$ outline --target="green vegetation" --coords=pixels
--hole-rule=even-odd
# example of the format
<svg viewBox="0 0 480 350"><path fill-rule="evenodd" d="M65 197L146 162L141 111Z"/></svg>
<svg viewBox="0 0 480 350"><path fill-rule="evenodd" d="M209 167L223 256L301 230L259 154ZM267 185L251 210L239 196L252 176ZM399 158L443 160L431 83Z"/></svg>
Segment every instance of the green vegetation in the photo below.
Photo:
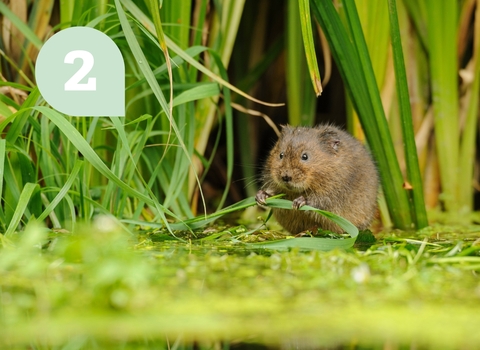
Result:
<svg viewBox="0 0 480 350"><path fill-rule="evenodd" d="M224 349L251 343L284 348L322 347L369 348L478 348L479 259L478 226L471 226L479 92L480 5L476 0L447 0L440 6L436 0L385 0L372 7L370 0L287 0L254 2L243 0L61 0L18 0L0 3L2 29L0 42L0 348L59 349L107 348ZM286 238L264 212L256 211L253 196L269 128L282 122L311 125L323 119L329 97L335 107L344 103L339 91L346 90L347 127L361 140L364 134L377 162L383 182L379 204L384 233L378 233L376 242L367 234L359 234L356 228L343 224L350 237L338 235ZM111 37L121 50L126 66L126 118L73 117L61 114L44 101L34 79L36 55L45 41L58 30L78 25L96 28ZM463 225L428 227L426 208L432 224L440 211L446 212L447 219ZM291 206L276 198L269 200L270 206ZM332 70L331 55L342 79Z"/></svg>
<svg viewBox="0 0 480 350"><path fill-rule="evenodd" d="M367 249L361 246L349 251L274 252L250 248L240 243L232 244L232 237L247 231L248 227L217 226L217 230L197 243L185 244L172 239L168 234L139 232L133 236L120 229L112 218L99 216L92 227L80 228L76 234L55 233L31 224L20 237L15 237L0 255L0 335L0 347L45 349L56 348L94 349L117 348L168 348L179 349L190 348L193 341L204 349L215 349L222 343L227 349L242 341L302 348L339 345L352 348L387 344L392 347L415 346L422 348L476 348L480 342L476 328L478 324L479 283L476 274L480 266L479 247L473 240L478 234L478 226L459 231L444 226L419 232L417 239L410 239L394 234L385 235Z"/></svg>
<svg viewBox="0 0 480 350"><path fill-rule="evenodd" d="M234 167L234 138L247 139L255 126L249 117L235 120L232 106L249 112L233 100L247 104L246 100L261 102L245 93L279 55L281 46L274 44L263 55L250 49L242 57L257 56L254 66L241 67L237 62L232 72L244 72L237 88L228 82L227 68L231 59L244 3L235 1L209 8L206 0L195 6L192 28L182 22L190 20L191 2L165 5L159 13L155 1L134 3L130 0L106 2L98 6L95 1L57 3L47 0L37 2L30 9L0 6L9 30L4 33L4 86L8 92L0 102L0 109L5 118L0 124L0 130L7 131L3 197L8 205L0 209L0 224L5 230L11 226L13 214L21 215L20 227L33 216L47 218L53 227L73 227L78 219L90 221L96 212L108 212L119 218L133 221L152 220L166 223L168 216L176 220L196 216L199 204L206 209L220 209L227 199ZM425 12L433 16L434 11L424 11L407 1L397 3L392 1L370 13L364 8L369 5L359 0L359 12L353 0L344 0L339 14L331 2L318 0L311 3L312 14L322 27L346 86L349 98L357 112L380 171L386 207L381 206L383 222L404 229L425 227L427 220L424 201L429 208L442 206L454 216L473 210L472 159L475 155L477 96L475 84L450 87L446 94L452 89L460 90L464 95L460 112L448 112L449 118L437 117L433 124L428 111L444 111L435 101L446 103L431 86L446 86L447 82L436 82L435 54L425 56L428 51L441 50L435 47L433 38L426 46L425 30L433 37L442 37L434 27L419 27L420 23L439 23L435 20L426 21L420 16ZM43 41L56 30L72 25L85 25L95 27L110 35L121 49L126 62L127 80L127 118L69 118L70 127L64 123L59 127L60 118L43 102L32 78L36 54ZM286 31L288 102L289 120L295 124L313 124L320 77L313 49L314 40L307 2L289 1ZM219 147L225 155L222 193L217 199L205 198L201 185L210 170ZM462 48L463 75L476 81L476 34ZM259 143L244 144L239 149L244 164L255 164ZM465 38L475 22L469 22L475 8L464 3L463 7L461 24L462 34ZM18 202L27 183L38 184L27 204ZM376 32L391 33L393 56L388 58L389 38L383 34L379 48L373 48ZM63 187L69 176L82 157L88 157L68 189ZM53 20L54 9L60 9L60 23L52 29L45 24ZM402 25L407 27L410 13L414 24L409 35L401 35ZM451 68L439 66L438 71L448 76L452 85ZM257 174L245 166L243 170L248 182ZM418 60L412 60L411 46L418 42ZM410 100L427 101L432 98L432 109L426 101L419 106L410 106ZM436 179L442 181L441 192L431 184ZM395 66L395 76L385 71L391 63ZM392 20L376 22L388 12ZM454 121L459 113L468 125ZM217 139L207 152L208 139ZM458 98L448 103L459 108ZM208 36L201 35L206 25L209 29ZM256 191L254 186L246 191L250 196ZM391 99L398 90L398 103ZM439 57L437 61L456 67ZM20 17L29 17L28 26ZM430 83L423 78L427 75L433 79ZM310 83L307 77L310 68L312 77ZM264 115L254 109L251 114ZM455 17L455 11L444 10ZM355 119L350 125L355 130ZM405 149L397 148L403 142Z"/></svg>

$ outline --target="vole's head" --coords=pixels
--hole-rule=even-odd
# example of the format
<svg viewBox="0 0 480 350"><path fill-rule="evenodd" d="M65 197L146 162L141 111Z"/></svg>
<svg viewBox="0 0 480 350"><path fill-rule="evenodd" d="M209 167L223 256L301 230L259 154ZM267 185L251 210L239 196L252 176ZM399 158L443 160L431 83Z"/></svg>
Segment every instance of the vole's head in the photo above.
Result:
<svg viewBox="0 0 480 350"><path fill-rule="evenodd" d="M302 193L310 191L319 191L323 185L335 180L336 169L339 165L339 157L343 147L339 135L334 127L324 126L318 128L296 127L284 126L280 137L270 154L267 164L267 171L270 173L272 181L282 190L293 193Z"/></svg>

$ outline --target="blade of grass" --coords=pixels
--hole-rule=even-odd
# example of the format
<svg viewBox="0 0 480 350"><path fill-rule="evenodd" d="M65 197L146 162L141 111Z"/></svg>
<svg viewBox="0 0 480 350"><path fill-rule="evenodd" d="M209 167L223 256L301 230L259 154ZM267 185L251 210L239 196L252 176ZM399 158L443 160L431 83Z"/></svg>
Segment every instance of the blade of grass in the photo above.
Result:
<svg viewBox="0 0 480 350"><path fill-rule="evenodd" d="M165 33L174 40L175 40L182 49L187 49L189 44L190 24L192 1L190 0L178 0L174 2L164 1L161 5L161 12L163 20L165 24ZM156 0L157 4L160 1Z"/></svg>
<svg viewBox="0 0 480 350"><path fill-rule="evenodd" d="M14 233L18 226L32 196L34 191L38 185L31 183L26 183L21 193L16 207L12 218L5 233L5 237L10 237Z"/></svg>
<svg viewBox="0 0 480 350"><path fill-rule="evenodd" d="M29 27L33 29L38 38L44 38L51 19L52 11L54 3L54 0L38 0L33 2L31 10L30 10L28 23ZM36 45L36 44L30 41L31 42L26 43L25 52L19 64L22 69L22 71L27 72L33 67L32 63L38 53L39 48Z"/></svg>
<svg viewBox="0 0 480 350"><path fill-rule="evenodd" d="M6 118L10 117L13 113L7 105L2 101L0 101L0 115Z"/></svg>
<svg viewBox="0 0 480 350"><path fill-rule="evenodd" d="M211 43L210 47L220 54L223 65L227 68L229 64L231 55L240 21L243 11L245 0L225 0L221 2L216 2L218 21L215 21L210 31L215 34L210 36ZM219 26L221 30L217 30Z"/></svg>
<svg viewBox="0 0 480 350"><path fill-rule="evenodd" d="M5 138L10 144L14 145L18 137L22 137L22 131L28 119L31 112L28 108L36 105L40 97L40 94L38 88L35 88L29 95L28 97L22 105L20 110L4 120L0 125L0 132L2 132L9 123L13 120L13 121Z"/></svg>
<svg viewBox="0 0 480 350"><path fill-rule="evenodd" d="M167 68L170 86L169 111L171 113L167 113L167 115L170 120L170 131L173 127L173 91L173 82L171 62L167 45L166 43L161 21L159 7L160 3L155 0L146 0L149 9L152 16L157 38L161 49L164 55ZM164 109L165 113L168 111ZM170 132L169 135L170 138Z"/></svg>
<svg viewBox="0 0 480 350"><path fill-rule="evenodd" d="M357 0L355 1L360 19L373 68L375 73L376 81L381 91L385 84L385 76L387 63L389 55L388 53L389 47L389 37L390 33L389 29L388 10L388 2L381 1L375 6L371 6L371 2L368 0Z"/></svg>
<svg viewBox="0 0 480 350"><path fill-rule="evenodd" d="M54 154L55 144L51 139L52 124L50 123L48 118L42 118L40 122L41 124L41 129L37 143L39 145L38 152L39 156L37 165L43 174L51 174L54 176L47 176L44 178L44 182L47 187L56 187L62 180L58 181L61 173L65 173L65 164L62 164L63 159Z"/></svg>
<svg viewBox="0 0 480 350"><path fill-rule="evenodd" d="M185 51L190 57L194 58L199 55L203 52L207 50L207 48L202 46L192 46L185 50ZM186 62L178 55L170 59L173 62L172 69L176 69ZM153 72L156 77L158 77L163 74L167 71L167 64L165 63L160 66L161 67L156 68ZM146 83L146 79L142 78L127 87L126 90L129 90L142 85L142 84ZM146 34L151 35L151 33L146 30Z"/></svg>
<svg viewBox="0 0 480 350"><path fill-rule="evenodd" d="M291 125L301 125L312 126L315 121L316 96L307 80L307 62L305 58L305 52L304 48L306 44L302 44L302 30L299 19L301 16L297 0L289 0L287 4L288 8L287 15L287 53L287 63L286 68L288 120Z"/></svg>
<svg viewBox="0 0 480 350"><path fill-rule="evenodd" d="M62 225L58 216L56 215L55 210L51 210L50 213L49 218L51 222L51 226L54 228L60 228L63 226ZM47 194L50 194L49 191L50 190L42 189L41 198L42 202L45 207L48 207L50 203L49 199L47 198ZM55 209L57 208L52 208Z"/></svg>
<svg viewBox="0 0 480 350"><path fill-rule="evenodd" d="M206 216L200 216L187 220L172 224L171 227L176 230L184 230L188 228L192 229L201 227L224 215L256 205L257 205L254 197L249 197L228 207L217 211L216 212ZM325 211L309 206L303 206L298 210L313 211L328 218L334 222L347 232L355 240L359 233L358 228L347 220L333 213ZM283 195L279 195L267 199L267 206L271 208L288 209L293 210L291 201L277 198Z"/></svg>
<svg viewBox="0 0 480 350"><path fill-rule="evenodd" d="M53 201L49 204L38 218L39 221L43 221L53 210L60 202L65 196L70 189L73 183L76 179L79 172L83 164L83 161L77 159L75 165L66 181L64 185L55 197Z"/></svg>
<svg viewBox="0 0 480 350"><path fill-rule="evenodd" d="M366 47L361 28L356 12L354 3L349 0L344 2L344 7L348 15L354 36L355 46L353 45L341 20L331 1L327 0L311 0L315 17L320 23L329 43L332 52L355 108L358 113L370 146L379 167L380 177L385 196L392 219L396 227L406 229L411 228L412 222L407 194L403 188L403 179L392 142L375 79L368 56L368 51Z"/></svg>
<svg viewBox="0 0 480 350"><path fill-rule="evenodd" d="M411 228L412 221L408 198L406 192L403 187L403 178L395 152L393 144L379 92L374 72L371 63L368 50L362 30L355 4L353 0L344 0L344 6L347 17L347 23L350 23L354 46L356 47L362 68L360 72L363 73L363 79L365 80L368 93L368 101L370 101L375 121L371 123L370 116L364 115L360 116L362 124L370 145L373 137L381 139L381 147L385 162L379 162L380 172L392 182L385 185L385 181L383 182L384 192L389 203L389 210L394 212L392 217L397 227L406 228ZM371 129L377 129L376 136L369 135ZM379 150L374 150L375 154Z"/></svg>
<svg viewBox="0 0 480 350"><path fill-rule="evenodd" d="M207 18L207 9L209 2L208 0L201 0L196 2L194 7L194 11L192 14L192 20L194 28L193 29L193 37L192 41L191 46L196 46L201 45L205 28L205 22ZM194 67L190 67L189 71L190 81L196 81L198 72Z"/></svg>
<svg viewBox="0 0 480 350"><path fill-rule="evenodd" d="M0 81L0 86L6 86L14 88L23 91L30 92L34 89L30 87L23 84L12 82L4 81Z"/></svg>
<svg viewBox="0 0 480 350"><path fill-rule="evenodd" d="M427 18L427 6L425 1L409 0L403 0L403 4L404 4L415 27L418 33L419 40L423 48L427 48L428 37L427 30L427 24L425 19Z"/></svg>
<svg viewBox="0 0 480 350"><path fill-rule="evenodd" d="M69 22L71 22L74 8L75 0L60 0L60 6L59 4L60 12L60 22L62 25L62 29L66 28L69 26Z"/></svg>
<svg viewBox="0 0 480 350"><path fill-rule="evenodd" d="M2 139L0 139L0 198L4 198L3 188L4 180L5 165L6 149L6 140ZM3 232L4 230L5 232L5 217L3 207L4 206L0 207L0 224Z"/></svg>
<svg viewBox="0 0 480 350"><path fill-rule="evenodd" d="M308 206L303 206L299 210L309 211L313 211L328 218L333 221L345 230L350 236L350 238L339 239L317 238L296 238L290 237L286 239L257 243L253 243L247 244L248 247L253 248L283 250L287 250L291 248L299 248L303 250L315 250L328 251L334 249L347 249L353 247L359 232L357 228L347 220L339 216L332 213ZM173 229L184 230L185 228L194 229L202 227L212 222L219 217L229 213L256 205L255 197L250 197L227 208L218 211L206 217L203 216L171 225ZM293 210L291 201L272 197L267 200L267 206L273 208L289 209Z"/></svg>
<svg viewBox="0 0 480 350"><path fill-rule="evenodd" d="M2 48L7 51L8 56L10 56L14 61L19 62L21 58L23 47L24 42L25 44L25 38L17 28L9 21L7 17L3 17L2 21L3 25ZM28 12L28 7L27 0L18 0L13 2L8 3L9 9L16 15L24 22L27 22ZM13 79L9 74L11 72L6 71L1 74L8 79Z"/></svg>
<svg viewBox="0 0 480 350"><path fill-rule="evenodd" d="M173 103L174 107L185 103L198 100L204 98L212 97L220 94L220 90L217 83L200 83L194 87L182 93L175 97Z"/></svg>
<svg viewBox="0 0 480 350"><path fill-rule="evenodd" d="M405 156L407 171L407 178L412 188L410 191L412 199L412 215L417 229L420 229L428 225L428 222L423 194L423 186L419 166L412 120L412 113L410 103L406 73L397 14L396 4L396 0L389 0L389 7L390 29L392 46L393 50L396 86L400 111L400 118L402 122L402 132L405 151Z"/></svg>
<svg viewBox="0 0 480 350"><path fill-rule="evenodd" d="M473 201L472 180L474 172L474 162L476 150L476 136L477 132L480 83L480 5L478 0L475 11L473 56L472 60L473 68L471 72L473 77L473 81L468 93L468 100L466 110L466 121L463 130L460 148L460 152L459 165L460 169L459 174L459 200L462 206L471 211L473 207Z"/></svg>
<svg viewBox="0 0 480 350"><path fill-rule="evenodd" d="M10 146L7 141L7 154L10 155L5 157L4 175L5 185L4 192L2 195L4 202L4 206L5 220L4 225L8 225L11 220L12 219L16 204L18 203L23 185L22 184L22 180L17 169L18 158L16 155L16 151L12 151L9 146Z"/></svg>
<svg viewBox="0 0 480 350"><path fill-rule="evenodd" d="M458 212L460 204L458 200L459 150L458 98L457 79L458 64L457 59L457 42L456 38L457 32L457 0L444 0L441 7L436 0L426 0L427 9L428 39L427 44L429 52L433 109L435 121L435 133L438 159L440 168L442 191L442 200L447 211L454 213Z"/></svg>
<svg viewBox="0 0 480 350"><path fill-rule="evenodd" d="M348 249L352 248L357 238L330 239L328 238L322 238L302 237L300 238L293 238L269 241L258 243L251 243L247 244L247 247L257 249L269 249L281 251L284 251L295 248L302 250L330 251L334 249Z"/></svg>
<svg viewBox="0 0 480 350"><path fill-rule="evenodd" d="M233 118L231 102L231 94L230 90L223 88L223 101L224 99L226 141L226 160L227 164L226 175L226 182L224 190L222 196L216 210L219 210L223 205L227 197L231 184L233 171L234 153L234 143L233 122ZM214 51L210 49L210 53L214 59L217 65L219 72L220 76L225 80L229 79L228 78L226 67L224 67L220 56Z"/></svg>
<svg viewBox="0 0 480 350"><path fill-rule="evenodd" d="M322 91L321 77L318 69L318 65L316 57L315 47L313 39L312 28L312 24L310 10L310 5L309 0L298 0L299 7L300 21L305 53L309 70L310 76L315 93L317 97L321 95Z"/></svg>
<svg viewBox="0 0 480 350"><path fill-rule="evenodd" d="M16 28L24 35L27 40L31 43L39 50L43 44L42 40L36 35L34 31L32 31L30 27L14 14L8 7L4 2L0 2L0 13L9 19Z"/></svg>
<svg viewBox="0 0 480 350"><path fill-rule="evenodd" d="M351 223L347 220L333 213L315 208L307 205L303 205L299 210L308 211L313 211L321 215L326 217L334 222L348 233L353 238L357 237L359 232L357 228ZM267 200L267 206L269 207L283 209L292 209L292 202L288 200L274 198Z"/></svg>

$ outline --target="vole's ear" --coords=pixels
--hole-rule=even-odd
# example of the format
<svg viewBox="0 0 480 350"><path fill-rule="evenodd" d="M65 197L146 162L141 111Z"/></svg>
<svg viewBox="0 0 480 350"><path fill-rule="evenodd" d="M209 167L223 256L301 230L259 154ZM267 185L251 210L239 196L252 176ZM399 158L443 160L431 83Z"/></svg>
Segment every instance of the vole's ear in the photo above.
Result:
<svg viewBox="0 0 480 350"><path fill-rule="evenodd" d="M291 133L294 128L291 126L287 124L283 125L280 125L281 129L281 133L282 135L286 135L290 133Z"/></svg>
<svg viewBox="0 0 480 350"><path fill-rule="evenodd" d="M339 139L335 139L331 141L331 147L336 151L337 151L340 144L340 140Z"/></svg>
<svg viewBox="0 0 480 350"><path fill-rule="evenodd" d="M336 131L327 129L321 133L320 138L323 144L335 151L339 149L341 141Z"/></svg>

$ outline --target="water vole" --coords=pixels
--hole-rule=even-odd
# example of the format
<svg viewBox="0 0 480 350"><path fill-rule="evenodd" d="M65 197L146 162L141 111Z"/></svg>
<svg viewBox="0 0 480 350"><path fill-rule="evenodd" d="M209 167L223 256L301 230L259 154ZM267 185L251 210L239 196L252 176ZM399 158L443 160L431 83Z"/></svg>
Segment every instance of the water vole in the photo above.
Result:
<svg viewBox="0 0 480 350"><path fill-rule="evenodd" d="M347 219L361 230L368 228L375 214L378 188L379 187L377 170L369 152L359 141L346 132L331 125L320 125L313 128L284 126L279 139L270 153L264 168L262 189L257 192L256 199L258 204L263 205L268 197L277 194L284 193L288 199L293 201L293 207L297 209L304 205L308 205L337 214ZM274 214L279 223L292 234L317 227L341 233L342 229L327 218L313 212L294 210L274 209Z"/></svg>

